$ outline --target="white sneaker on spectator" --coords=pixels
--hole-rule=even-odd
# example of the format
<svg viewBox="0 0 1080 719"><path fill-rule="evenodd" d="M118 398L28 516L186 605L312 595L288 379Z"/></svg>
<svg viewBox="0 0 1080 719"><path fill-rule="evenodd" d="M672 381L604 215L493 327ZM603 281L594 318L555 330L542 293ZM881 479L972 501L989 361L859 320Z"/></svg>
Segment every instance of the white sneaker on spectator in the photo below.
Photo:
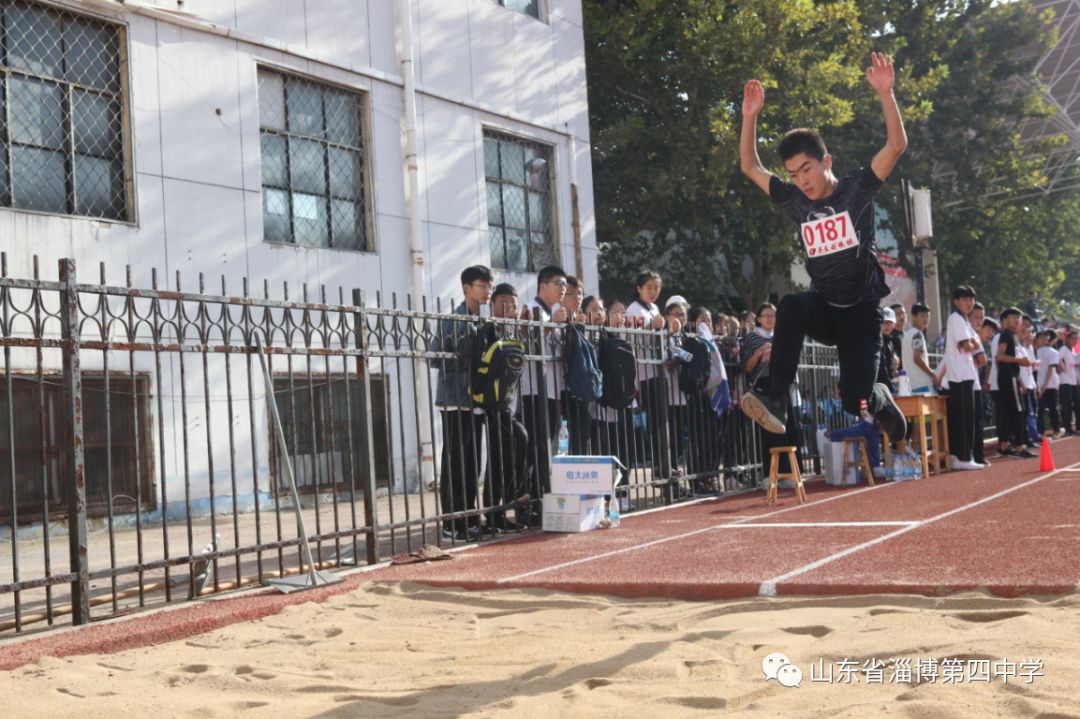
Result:
<svg viewBox="0 0 1080 719"><path fill-rule="evenodd" d="M982 469L983 465L977 463L971 460L967 461L963 461L954 455L955 456L951 456L951 467L953 471L970 470L975 470Z"/></svg>
<svg viewBox="0 0 1080 719"><path fill-rule="evenodd" d="M1062 429L1060 429L1053 435L1055 439L1060 439L1066 436L1066 431L1063 427Z"/></svg>

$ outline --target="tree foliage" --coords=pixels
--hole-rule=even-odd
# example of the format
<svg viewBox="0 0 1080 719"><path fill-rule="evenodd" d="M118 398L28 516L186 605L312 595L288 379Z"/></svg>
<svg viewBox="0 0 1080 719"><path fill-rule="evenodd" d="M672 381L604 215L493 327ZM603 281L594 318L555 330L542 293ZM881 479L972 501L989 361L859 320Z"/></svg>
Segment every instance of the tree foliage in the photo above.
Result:
<svg viewBox="0 0 1080 719"><path fill-rule="evenodd" d="M726 306L730 290L748 307L767 297L773 276L786 276L799 251L788 220L738 170L739 105L742 85L755 76L766 86L766 105L758 123L761 159L776 172L783 171L773 149L782 133L795 126L815 127L825 136L840 176L868 161L885 140L880 105L863 78L871 48L892 53L898 72L897 93L909 135L909 149L892 176L933 188L935 244L947 283L973 281L988 299L1011 302L1018 286L1055 290L1080 251L1063 218L1080 215L1080 202L1071 194L1030 198L1022 204L1006 201L1009 194L1041 186L1042 153L1061 139L1024 146L1019 135L1023 119L1047 115L1032 68L1052 40L1051 25L1024 3L997 4L989 0L874 0L819 2L808 0L584 0L597 222L603 291L626 297L632 275L644 265L660 269L667 286L704 303ZM901 195L895 180L879 196L891 218L902 221ZM905 238L903 226L894 222L894 235Z"/></svg>

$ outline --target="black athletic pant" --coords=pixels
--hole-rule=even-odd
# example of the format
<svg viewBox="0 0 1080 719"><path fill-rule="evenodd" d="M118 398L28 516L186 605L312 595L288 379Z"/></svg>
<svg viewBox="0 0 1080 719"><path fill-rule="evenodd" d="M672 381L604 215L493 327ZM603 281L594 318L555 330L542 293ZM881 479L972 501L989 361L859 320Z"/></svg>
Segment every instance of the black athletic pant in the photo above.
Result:
<svg viewBox="0 0 1080 719"><path fill-rule="evenodd" d="M820 343L837 348L840 375L839 380L842 406L850 414L858 416L860 401L867 400L869 412L876 415L891 402L888 390L882 385L875 385L883 338L881 333L882 313L876 301L868 301L849 307L839 308L828 304L822 296L813 291L786 295L779 303L770 364L772 383L770 395L785 396L795 379L805 336L809 337Z"/></svg>
<svg viewBox="0 0 1080 719"><path fill-rule="evenodd" d="M671 459L667 431L667 406L663 377L642 380L640 384L640 395L641 405L646 413L646 451L649 455L654 472L652 479L670 478L672 457Z"/></svg>
<svg viewBox="0 0 1080 719"><path fill-rule="evenodd" d="M442 410L443 447L441 455L442 463L440 474L440 500L443 513L457 512L475 509L479 483L481 440L486 417L465 410ZM468 525L477 526L477 518L461 518L453 519L451 524L455 532L464 533Z"/></svg>
<svg viewBox="0 0 1080 719"><path fill-rule="evenodd" d="M1018 379L1014 378L1006 379L999 376L999 382L1001 389L997 391L998 413L1000 425L998 429L999 440L1003 443L1021 449L1025 444L1024 437L1024 428L1026 413L1023 397L1019 394Z"/></svg>
<svg viewBox="0 0 1080 719"><path fill-rule="evenodd" d="M529 471L528 492L535 501L550 490L550 458L552 438L557 436L560 419L556 400L538 395L521 396L521 419L527 433L527 447L526 452Z"/></svg>
<svg viewBox="0 0 1080 719"><path fill-rule="evenodd" d="M985 464L984 443L984 421L986 409L985 404L986 400L985 396L986 392L980 389L975 391L973 383L974 407L974 439L972 447L972 454L974 461L980 464Z"/></svg>
<svg viewBox="0 0 1080 719"><path fill-rule="evenodd" d="M973 387L974 381L969 380L961 382L950 382L947 403L947 419L948 423L951 454L962 461L971 461L975 438L975 400Z"/></svg>
<svg viewBox="0 0 1080 719"><path fill-rule="evenodd" d="M511 502L527 492L527 455L528 435L523 423L516 419L507 409L487 416L488 444L488 468L483 494L484 506L492 507ZM505 530L505 510L498 510L488 513L488 526Z"/></svg>
<svg viewBox="0 0 1080 719"><path fill-rule="evenodd" d="M565 390L562 394L563 408L566 414L570 446L570 455L593 455L596 451L590 451L591 427L593 421L591 415L589 403L581 401Z"/></svg>
<svg viewBox="0 0 1080 719"><path fill-rule="evenodd" d="M1040 432L1046 432L1044 417L1044 413L1049 413L1050 417L1051 428L1054 432L1061 428L1061 420L1058 405L1058 389L1046 389L1039 399L1038 406L1037 424Z"/></svg>
<svg viewBox="0 0 1080 719"><path fill-rule="evenodd" d="M1000 390L991 390L989 394L993 406L994 414L994 419L998 440L1000 444L1009 444L1011 441L1008 436L1005 425L1005 420L1002 413L1002 394ZM999 384L1004 382L999 376Z"/></svg>
<svg viewBox="0 0 1080 719"><path fill-rule="evenodd" d="M1062 426L1066 431L1071 432L1077 431L1080 427L1080 416L1080 406L1077 405L1077 394L1078 386L1073 384L1061 384L1059 390L1059 397L1061 408L1061 418Z"/></svg>

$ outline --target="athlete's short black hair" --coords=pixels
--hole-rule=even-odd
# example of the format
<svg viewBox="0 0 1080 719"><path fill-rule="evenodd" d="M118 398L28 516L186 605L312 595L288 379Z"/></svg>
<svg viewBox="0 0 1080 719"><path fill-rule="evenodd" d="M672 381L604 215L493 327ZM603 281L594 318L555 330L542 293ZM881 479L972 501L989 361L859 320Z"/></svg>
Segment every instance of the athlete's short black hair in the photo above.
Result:
<svg viewBox="0 0 1080 719"><path fill-rule="evenodd" d="M975 298L975 290L969 285L960 285L954 289L952 296L953 299L968 298L968 297Z"/></svg>
<svg viewBox="0 0 1080 719"><path fill-rule="evenodd" d="M488 267L481 265L472 265L461 272L460 279L462 285L470 285L475 282L493 282L493 277L492 272Z"/></svg>
<svg viewBox="0 0 1080 719"><path fill-rule="evenodd" d="M999 319L1003 322L1008 318L1012 316L1023 316L1022 312L1019 308L1013 307L1009 307L1002 312Z"/></svg>
<svg viewBox="0 0 1080 719"><path fill-rule="evenodd" d="M911 315L913 316L924 313L929 313L930 309L926 304L916 302L918 303L913 304L911 308Z"/></svg>
<svg viewBox="0 0 1080 719"><path fill-rule="evenodd" d="M807 128L796 128L786 133L779 143L777 149L781 160L785 161L798 154L803 153L819 161L823 160L828 151L824 142L818 133Z"/></svg>
<svg viewBox="0 0 1080 719"><path fill-rule="evenodd" d="M567 273L559 266L549 265L541 269L538 274L538 286L552 281L560 277L565 278L567 277Z"/></svg>

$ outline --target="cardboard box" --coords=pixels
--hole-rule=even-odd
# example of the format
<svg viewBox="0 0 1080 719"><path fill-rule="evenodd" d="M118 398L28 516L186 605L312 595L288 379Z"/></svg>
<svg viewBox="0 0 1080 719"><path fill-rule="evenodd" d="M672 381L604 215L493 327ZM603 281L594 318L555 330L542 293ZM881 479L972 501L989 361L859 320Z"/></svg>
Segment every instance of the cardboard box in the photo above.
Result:
<svg viewBox="0 0 1080 719"><path fill-rule="evenodd" d="M552 493L568 495L610 495L614 484L617 458L607 456L586 456L558 455L552 458L550 484Z"/></svg>
<svg viewBox="0 0 1080 719"><path fill-rule="evenodd" d="M544 531L559 532L578 532L596 529L604 517L605 509L604 496L584 496L573 494L560 494L548 493L543 496L542 528Z"/></svg>

